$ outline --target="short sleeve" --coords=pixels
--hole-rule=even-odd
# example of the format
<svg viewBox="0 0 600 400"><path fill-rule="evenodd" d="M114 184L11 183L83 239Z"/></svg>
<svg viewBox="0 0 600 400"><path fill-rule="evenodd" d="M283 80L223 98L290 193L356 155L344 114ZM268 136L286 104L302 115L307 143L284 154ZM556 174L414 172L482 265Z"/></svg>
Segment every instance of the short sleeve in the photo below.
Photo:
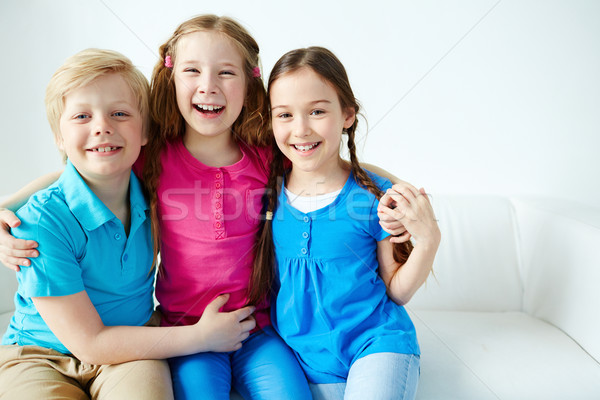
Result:
<svg viewBox="0 0 600 400"><path fill-rule="evenodd" d="M76 234L79 230L80 236L84 236L78 224L71 225L71 229L68 229L70 220L74 220L74 216L59 212L50 214L46 209L46 205L29 203L16 213L22 222L20 226L12 230L15 237L34 240L38 242L39 257L31 259L31 267L22 267L19 273L20 291L28 297L42 297L71 295L80 292L85 289L78 260L82 255L77 253L77 248L84 248L80 244L82 238Z"/></svg>
<svg viewBox="0 0 600 400"><path fill-rule="evenodd" d="M376 241L380 241L391 235L388 232L384 231L379 222L380 222L377 212L379 201L375 200L372 207L371 212L370 224L369 229L371 236L374 237ZM381 177L368 171L367 172L369 176L380 190L385 193L388 189L392 187L392 183L389 179Z"/></svg>

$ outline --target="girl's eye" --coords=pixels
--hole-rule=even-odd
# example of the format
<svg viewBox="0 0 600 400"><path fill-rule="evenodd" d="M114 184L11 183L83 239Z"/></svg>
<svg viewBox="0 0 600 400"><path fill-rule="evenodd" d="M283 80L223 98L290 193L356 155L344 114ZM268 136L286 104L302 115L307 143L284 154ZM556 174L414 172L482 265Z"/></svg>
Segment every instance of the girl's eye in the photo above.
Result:
<svg viewBox="0 0 600 400"><path fill-rule="evenodd" d="M79 114L74 116L74 119L79 120L83 120L89 118L89 116L85 114Z"/></svg>
<svg viewBox="0 0 600 400"><path fill-rule="evenodd" d="M221 70L220 75L235 75L233 71L225 70L226 71L222 71Z"/></svg>
<svg viewBox="0 0 600 400"><path fill-rule="evenodd" d="M292 115L289 113L282 113L278 115L278 118L290 118Z"/></svg>
<svg viewBox="0 0 600 400"><path fill-rule="evenodd" d="M124 117L128 116L128 114L124 112L115 112L112 114L116 117Z"/></svg>
<svg viewBox="0 0 600 400"><path fill-rule="evenodd" d="M184 72L188 72L197 73L199 72L198 69L194 68L190 68L192 67L184 69Z"/></svg>
<svg viewBox="0 0 600 400"><path fill-rule="evenodd" d="M325 113L325 111L323 110L313 110L311 113L311 115L320 115Z"/></svg>

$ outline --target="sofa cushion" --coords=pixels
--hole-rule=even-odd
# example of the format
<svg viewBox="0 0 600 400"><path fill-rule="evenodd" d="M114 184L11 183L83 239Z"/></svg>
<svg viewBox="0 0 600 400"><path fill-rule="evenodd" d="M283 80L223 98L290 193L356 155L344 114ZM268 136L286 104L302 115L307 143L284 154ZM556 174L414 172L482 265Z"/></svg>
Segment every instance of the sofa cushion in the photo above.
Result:
<svg viewBox="0 0 600 400"><path fill-rule="evenodd" d="M432 196L432 202L442 235L442 239L434 264L434 274L418 291L410 303L412 308L421 309L476 311L521 311L523 287L522 287L514 210L510 201L506 198L490 196Z"/></svg>
<svg viewBox="0 0 600 400"><path fill-rule="evenodd" d="M421 347L421 378L417 399L471 399L475 400L496 399L526 400L545 399L600 399L600 365L575 342L556 327L521 312L499 312L495 313L410 310L410 315L416 327Z"/></svg>

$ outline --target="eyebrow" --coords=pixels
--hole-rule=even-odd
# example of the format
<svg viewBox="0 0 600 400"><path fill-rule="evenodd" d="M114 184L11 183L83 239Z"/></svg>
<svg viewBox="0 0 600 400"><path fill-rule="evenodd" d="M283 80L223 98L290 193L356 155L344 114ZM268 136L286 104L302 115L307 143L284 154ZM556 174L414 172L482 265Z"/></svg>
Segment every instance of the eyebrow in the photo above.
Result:
<svg viewBox="0 0 600 400"><path fill-rule="evenodd" d="M231 67L240 68L240 66L239 66L234 63L230 61L221 61L221 62L214 63L218 65L218 66L225 67ZM197 64L201 63L201 61L192 59L188 60L184 60L180 63L183 65L193 64Z"/></svg>
<svg viewBox="0 0 600 400"><path fill-rule="evenodd" d="M333 103L329 100L323 99L321 100L316 100L309 103L309 105L313 106L318 104L321 103L325 103L329 104ZM271 108L271 110L273 110L279 108L284 108L289 106L287 105L277 105Z"/></svg>
<svg viewBox="0 0 600 400"><path fill-rule="evenodd" d="M125 106L133 107L137 107L136 104L125 100L116 100L116 101L109 103L108 102L108 107L110 108L121 107L127 107ZM71 102L69 105L69 108L84 108L92 106L93 105L89 102L83 101L75 103Z"/></svg>

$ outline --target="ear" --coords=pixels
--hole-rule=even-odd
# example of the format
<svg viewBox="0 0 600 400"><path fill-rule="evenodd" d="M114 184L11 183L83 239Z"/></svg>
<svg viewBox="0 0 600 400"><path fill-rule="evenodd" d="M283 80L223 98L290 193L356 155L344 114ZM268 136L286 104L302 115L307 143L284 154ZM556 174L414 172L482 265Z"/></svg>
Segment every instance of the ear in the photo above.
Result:
<svg viewBox="0 0 600 400"><path fill-rule="evenodd" d="M62 136L62 135L59 131L59 133L55 135L55 143L57 147L60 151L64 153L64 142Z"/></svg>
<svg viewBox="0 0 600 400"><path fill-rule="evenodd" d="M146 129L144 127L142 134L141 146L145 146L148 142L148 133Z"/></svg>
<svg viewBox="0 0 600 400"><path fill-rule="evenodd" d="M351 127L354 123L356 118L356 113L353 108L347 108L344 112L345 117L344 124L344 128L347 129Z"/></svg>

